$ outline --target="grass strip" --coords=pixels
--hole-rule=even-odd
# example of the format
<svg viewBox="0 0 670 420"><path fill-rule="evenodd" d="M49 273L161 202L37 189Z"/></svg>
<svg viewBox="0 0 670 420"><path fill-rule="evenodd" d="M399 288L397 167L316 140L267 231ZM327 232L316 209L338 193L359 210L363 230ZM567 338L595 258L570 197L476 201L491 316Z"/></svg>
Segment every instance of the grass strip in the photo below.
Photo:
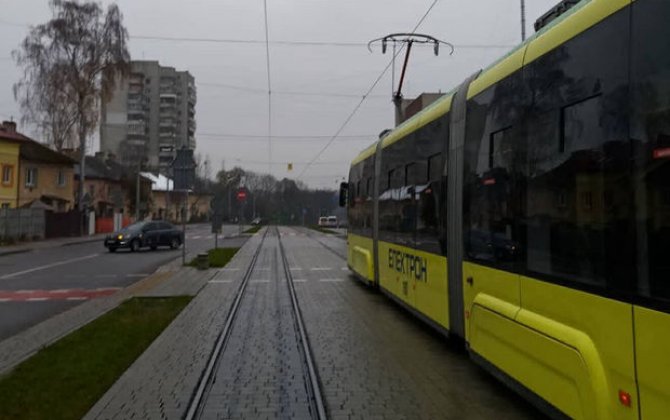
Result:
<svg viewBox="0 0 670 420"><path fill-rule="evenodd" d="M311 226L307 226L311 229L325 234L336 234L338 233L334 231L326 228L321 227L317 225L309 225Z"/></svg>
<svg viewBox="0 0 670 420"><path fill-rule="evenodd" d="M212 268L219 268L223 267L230 261L240 248L238 247L231 247L229 248L220 248L210 249L208 252L209 266ZM197 258L195 258L186 265L193 267L197 267Z"/></svg>
<svg viewBox="0 0 670 420"><path fill-rule="evenodd" d="M243 233L254 234L258 232L262 227L261 225L256 225L244 231Z"/></svg>
<svg viewBox="0 0 670 420"><path fill-rule="evenodd" d="M124 302L120 306L40 351L0 379L0 419L81 419L115 382L182 310L192 298L188 296L162 298L133 298Z"/></svg>

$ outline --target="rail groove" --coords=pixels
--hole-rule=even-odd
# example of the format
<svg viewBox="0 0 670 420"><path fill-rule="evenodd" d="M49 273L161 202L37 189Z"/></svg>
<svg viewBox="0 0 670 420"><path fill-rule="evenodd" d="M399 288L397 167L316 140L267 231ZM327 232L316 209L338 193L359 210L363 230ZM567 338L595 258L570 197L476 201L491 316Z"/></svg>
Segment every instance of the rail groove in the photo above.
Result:
<svg viewBox="0 0 670 420"><path fill-rule="evenodd" d="M210 355L205 369L202 374L189 404L185 417L186 420L191 420L199 417L202 409L206 390L210 383L217 364L224 351L243 296L261 250L265 241L269 229L266 229L260 242L244 275L235 297L233 304L228 314L223 328L219 334L214 347Z"/></svg>
<svg viewBox="0 0 670 420"><path fill-rule="evenodd" d="M296 293L290 268L284 247L281 239L281 235L278 228L276 228L278 237L280 252L293 309L293 313L297 330L299 335L303 359L308 377L307 385L311 406L311 410L313 418L319 420L323 420L327 419L325 406L322 395L319 379L310 345Z"/></svg>
<svg viewBox="0 0 670 420"><path fill-rule="evenodd" d="M188 420L200 418L206 403L210 386L229 341L240 305L269 231L269 226L264 233L262 239L255 252L241 282L223 328L219 334L208 360L206 367L199 380L198 385L192 396L184 418ZM312 418L316 420L327 420L327 414L321 391L318 374L308 339L304 322L295 290L285 250L281 238L279 228L275 227L285 279L291 301L292 314L294 327L296 332L305 374L305 387L309 403L309 410Z"/></svg>

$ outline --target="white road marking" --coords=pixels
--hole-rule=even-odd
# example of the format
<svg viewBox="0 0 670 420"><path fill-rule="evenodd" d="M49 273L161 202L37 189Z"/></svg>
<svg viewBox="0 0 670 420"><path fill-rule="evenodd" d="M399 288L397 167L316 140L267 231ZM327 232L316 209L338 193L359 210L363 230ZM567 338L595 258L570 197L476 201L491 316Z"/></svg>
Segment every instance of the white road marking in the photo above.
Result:
<svg viewBox="0 0 670 420"><path fill-rule="evenodd" d="M211 280L207 282L210 283L233 283L233 280Z"/></svg>
<svg viewBox="0 0 670 420"><path fill-rule="evenodd" d="M67 293L71 291L71 289L54 289L56 290L52 290L49 292L56 293Z"/></svg>
<svg viewBox="0 0 670 420"><path fill-rule="evenodd" d="M344 279L338 278L325 278L323 279L319 279L320 282L340 282L344 281Z"/></svg>
<svg viewBox="0 0 670 420"><path fill-rule="evenodd" d="M311 268L311 271L326 271L331 270L331 268L325 267L313 267L315 268Z"/></svg>
<svg viewBox="0 0 670 420"><path fill-rule="evenodd" d="M349 270L348 267L342 267L341 270L344 271L348 271Z"/></svg>
<svg viewBox="0 0 670 420"><path fill-rule="evenodd" d="M0 302L8 302L11 300L8 298L0 298Z"/></svg>
<svg viewBox="0 0 670 420"><path fill-rule="evenodd" d="M297 282L301 283L303 282L307 282L307 279L302 279L302 278L300 279L293 279L293 282Z"/></svg>
<svg viewBox="0 0 670 420"><path fill-rule="evenodd" d="M47 269L58 266L63 265L96 257L100 255L96 253L86 256L62 261L42 266L5 275L0 277L0 279L7 279L19 276L25 274L33 272Z"/></svg>
<svg viewBox="0 0 670 420"><path fill-rule="evenodd" d="M86 300L89 298L80 296L81 297L70 297L66 298L66 300L71 301L79 301Z"/></svg>
<svg viewBox="0 0 670 420"><path fill-rule="evenodd" d="M40 297L38 298L28 298L27 301L32 302L41 301L45 301L49 299L46 297Z"/></svg>
<svg viewBox="0 0 670 420"><path fill-rule="evenodd" d="M250 283L270 283L270 280L266 279L260 279L256 280L250 280Z"/></svg>

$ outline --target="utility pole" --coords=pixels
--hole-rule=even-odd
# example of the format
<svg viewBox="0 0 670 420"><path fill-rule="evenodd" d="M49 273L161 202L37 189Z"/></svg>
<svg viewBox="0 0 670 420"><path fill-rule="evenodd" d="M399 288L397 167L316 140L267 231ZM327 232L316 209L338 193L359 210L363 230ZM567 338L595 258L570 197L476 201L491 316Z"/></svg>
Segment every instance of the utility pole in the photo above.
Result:
<svg viewBox="0 0 670 420"><path fill-rule="evenodd" d="M520 0L521 8L521 28L522 42L525 41L526 37L526 27L525 6L525 0Z"/></svg>
<svg viewBox="0 0 670 420"><path fill-rule="evenodd" d="M82 234L86 233L88 228L87 224L88 220L85 210L84 200L85 186L85 179L86 147L86 142L84 141L80 143L80 154L79 177L79 195L78 210L80 211L81 223L80 229ZM80 128L80 139L85 137L85 130L82 128ZM18 207L18 201L17 204Z"/></svg>
<svg viewBox="0 0 670 420"><path fill-rule="evenodd" d="M188 188L184 192L184 197L185 201L182 210L182 227L183 239L184 243L182 247L182 265L186 265L186 221L188 209Z"/></svg>
<svg viewBox="0 0 670 420"><path fill-rule="evenodd" d="M140 181L141 161L138 165L137 177L136 182L136 196L135 205L136 209L135 214L135 222L139 222L140 216Z"/></svg>

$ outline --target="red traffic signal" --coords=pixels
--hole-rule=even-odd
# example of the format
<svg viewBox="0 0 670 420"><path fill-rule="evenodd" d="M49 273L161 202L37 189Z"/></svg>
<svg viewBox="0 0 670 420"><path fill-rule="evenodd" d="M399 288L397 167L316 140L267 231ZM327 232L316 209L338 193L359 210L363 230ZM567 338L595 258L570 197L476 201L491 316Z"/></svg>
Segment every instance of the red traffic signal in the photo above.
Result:
<svg viewBox="0 0 670 420"><path fill-rule="evenodd" d="M238 201L241 202L245 201L247 197L247 191L244 189L239 189L236 196Z"/></svg>

